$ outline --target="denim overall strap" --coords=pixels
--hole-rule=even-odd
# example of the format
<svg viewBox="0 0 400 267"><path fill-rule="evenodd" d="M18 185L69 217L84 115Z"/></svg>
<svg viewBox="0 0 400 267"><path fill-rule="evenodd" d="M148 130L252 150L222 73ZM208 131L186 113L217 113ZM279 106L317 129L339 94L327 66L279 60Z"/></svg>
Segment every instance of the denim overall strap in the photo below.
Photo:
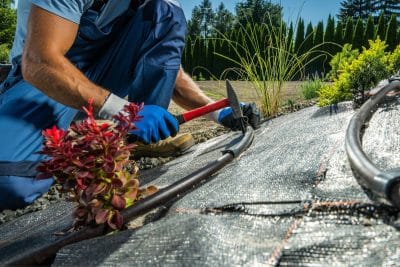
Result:
<svg viewBox="0 0 400 267"><path fill-rule="evenodd" d="M19 176L35 178L38 174L37 168L41 162L37 161L22 161L16 162L0 161L0 177L9 175L14 176Z"/></svg>

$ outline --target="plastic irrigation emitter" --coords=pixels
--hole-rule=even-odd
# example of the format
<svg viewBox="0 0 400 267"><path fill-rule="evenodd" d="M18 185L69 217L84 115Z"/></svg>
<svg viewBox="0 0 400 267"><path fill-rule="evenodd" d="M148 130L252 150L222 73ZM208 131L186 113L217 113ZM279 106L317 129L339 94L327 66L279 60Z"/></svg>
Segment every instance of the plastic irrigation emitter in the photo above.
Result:
<svg viewBox="0 0 400 267"><path fill-rule="evenodd" d="M222 152L224 154L219 158L193 173L170 185L160 190L154 194L144 199L139 201L133 206L122 211L124 221L127 222L150 211L182 196L190 190L203 183L235 158L237 157L251 145L254 137L254 131L251 127L247 127L247 131L243 135L239 135L233 145ZM33 252L26 254L22 254L18 257L7 263L8 266L35 265L41 265L56 255L61 248L70 244L103 235L107 233L107 229L105 225L101 225L94 227L88 227L61 237L54 243L45 246Z"/></svg>
<svg viewBox="0 0 400 267"><path fill-rule="evenodd" d="M387 171L380 170L368 157L363 151L361 141L361 133L364 125L372 116L377 109L379 105L385 98L388 92L395 91L400 91L400 77L396 76L389 79L389 84L388 84L380 90L366 102L362 106L359 111L355 114L351 120L346 133L346 143L345 145L347 154L352 168L358 177L361 184L371 191L386 203L387 201L396 208L400 208L400 168Z"/></svg>

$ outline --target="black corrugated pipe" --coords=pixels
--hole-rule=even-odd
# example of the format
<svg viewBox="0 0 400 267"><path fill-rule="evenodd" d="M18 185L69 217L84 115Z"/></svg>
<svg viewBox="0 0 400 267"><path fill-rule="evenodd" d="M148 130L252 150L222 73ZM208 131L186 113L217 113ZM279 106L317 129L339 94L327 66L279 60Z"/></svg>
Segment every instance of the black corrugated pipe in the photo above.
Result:
<svg viewBox="0 0 400 267"><path fill-rule="evenodd" d="M190 190L206 180L213 174L221 169L248 148L252 142L254 137L254 131L251 127L247 127L247 130L244 135L240 136L238 142L229 148L223 151L223 156L212 162L203 168L164 188L152 195L144 199L139 201L131 207L124 210L122 213L125 223L137 217L174 199L178 196L183 195ZM58 251L63 247L73 243L103 235L107 232L107 228L104 224L90 228L86 228L63 237L51 244L29 253L20 255L16 258L7 263L7 266L36 265L42 264L55 256Z"/></svg>
<svg viewBox="0 0 400 267"><path fill-rule="evenodd" d="M389 80L389 84L384 87L376 94L369 99L352 118L348 127L346 135L346 150L352 169L358 176L361 184L362 184L378 196L386 200L395 207L400 208L400 168L387 171L382 171L367 157L362 148L361 141L361 133L363 126L372 116L377 109L379 104L384 100L387 93L395 90L400 91L400 81L399 77L394 77Z"/></svg>

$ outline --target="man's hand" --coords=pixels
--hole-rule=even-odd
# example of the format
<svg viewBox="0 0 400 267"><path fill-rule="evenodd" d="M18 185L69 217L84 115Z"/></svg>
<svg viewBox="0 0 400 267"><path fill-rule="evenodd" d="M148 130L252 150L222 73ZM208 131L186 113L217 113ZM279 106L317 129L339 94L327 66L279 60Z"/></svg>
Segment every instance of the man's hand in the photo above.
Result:
<svg viewBox="0 0 400 267"><path fill-rule="evenodd" d="M259 128L260 127L261 115L259 110L254 103L241 103L241 107L243 114L243 115L247 121L247 123L253 127L255 129ZM224 109L220 111L218 118L218 122L224 126L231 129L232 130L236 131L237 130L241 130L240 121L241 120L233 118L232 110L230 107Z"/></svg>
<svg viewBox="0 0 400 267"><path fill-rule="evenodd" d="M177 120L167 111L161 107L154 105L145 105L142 110L137 114L144 117L141 120L134 123L138 130L131 131L130 134L138 137L138 141L145 143L155 143L170 136L175 136L179 130L179 125Z"/></svg>

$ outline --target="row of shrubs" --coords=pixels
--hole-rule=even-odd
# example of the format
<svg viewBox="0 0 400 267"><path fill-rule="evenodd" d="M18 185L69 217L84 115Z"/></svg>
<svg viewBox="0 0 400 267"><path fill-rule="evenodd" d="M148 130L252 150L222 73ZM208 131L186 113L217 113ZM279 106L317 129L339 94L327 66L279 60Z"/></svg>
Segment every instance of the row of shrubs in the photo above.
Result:
<svg viewBox="0 0 400 267"><path fill-rule="evenodd" d="M378 39L374 41L369 40L369 48L364 48L360 53L358 49L352 49L352 45L348 44L344 45L342 51L336 54L333 58L330 63L332 69L327 77L332 83L323 83L317 79L311 82L306 83L303 89L303 95L306 99L318 95L318 106L325 106L337 103L342 101L353 100L357 107L367 100L367 91L376 86L380 81L389 77L400 70L400 45L391 53L386 51L387 47L385 42Z"/></svg>

